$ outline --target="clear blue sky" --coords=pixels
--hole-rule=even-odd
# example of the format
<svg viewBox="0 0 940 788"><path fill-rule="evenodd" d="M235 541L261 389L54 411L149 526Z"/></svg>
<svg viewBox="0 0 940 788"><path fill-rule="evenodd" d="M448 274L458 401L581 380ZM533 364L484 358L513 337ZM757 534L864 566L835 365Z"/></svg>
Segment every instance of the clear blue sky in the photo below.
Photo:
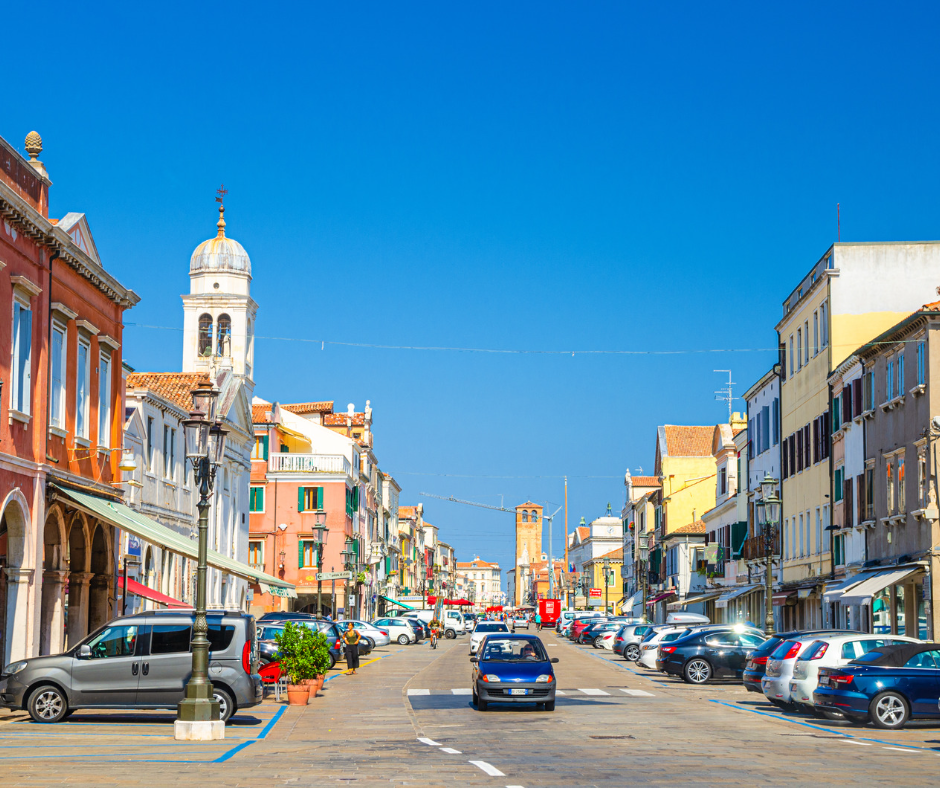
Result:
<svg viewBox="0 0 940 788"><path fill-rule="evenodd" d="M179 328L191 249L215 232L214 189L226 183L228 233L243 243L252 257L260 336L380 344L543 350L687 350L772 347L781 298L836 238L836 202L842 202L842 240L899 241L939 237L938 8L937 4L725 4L533 3L361 3L253 4L51 4L38 16L20 15L21 37L5 36L8 87L0 133L18 146L33 127L43 135L54 215L85 211L107 268L144 298L126 322ZM258 339L256 393L268 399L373 403L379 461L404 487L402 503L426 502L426 515L466 561L474 554L512 566L511 516L420 498L423 491L485 502L563 501L562 475L569 474L571 524L622 504L624 469L652 471L656 424L718 422L727 412L712 394L723 378L711 370L732 368L739 394L773 363L769 352L653 356L511 355L373 349ZM179 369L180 332L127 327L124 357L139 370Z"/></svg>

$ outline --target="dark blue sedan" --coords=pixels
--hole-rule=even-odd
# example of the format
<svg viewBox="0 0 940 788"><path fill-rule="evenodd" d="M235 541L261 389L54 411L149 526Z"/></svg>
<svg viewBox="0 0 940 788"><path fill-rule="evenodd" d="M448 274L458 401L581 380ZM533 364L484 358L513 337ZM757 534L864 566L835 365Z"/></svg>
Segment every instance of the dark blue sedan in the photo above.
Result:
<svg viewBox="0 0 940 788"><path fill-rule="evenodd" d="M818 710L842 713L847 719L857 722L869 721L880 729L900 729L911 719L940 718L940 643L910 643L876 648L845 666L819 669L819 683L813 695L814 705Z"/></svg>
<svg viewBox="0 0 940 788"><path fill-rule="evenodd" d="M553 712L555 705L556 683L552 665L558 662L557 658L549 658L544 646L538 637L520 634L505 634L499 633L487 636L481 645L477 656L471 657L472 669L472 688L473 700L480 711L486 711L490 703L534 703L537 707Z"/></svg>

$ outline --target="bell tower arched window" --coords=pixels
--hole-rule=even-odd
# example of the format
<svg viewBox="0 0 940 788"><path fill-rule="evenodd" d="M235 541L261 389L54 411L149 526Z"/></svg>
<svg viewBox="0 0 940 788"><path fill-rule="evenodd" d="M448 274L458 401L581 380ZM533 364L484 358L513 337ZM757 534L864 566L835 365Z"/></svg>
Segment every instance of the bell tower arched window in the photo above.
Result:
<svg viewBox="0 0 940 788"><path fill-rule="evenodd" d="M528 522L528 511L523 509L522 514L522 522Z"/></svg>
<svg viewBox="0 0 940 788"><path fill-rule="evenodd" d="M534 510L531 513L531 518L533 523L537 523L539 519L538 511Z"/></svg>
<svg viewBox="0 0 940 788"><path fill-rule="evenodd" d="M211 355L212 351L213 327L213 321L211 315L205 313L199 317L198 332L198 356L205 356Z"/></svg>
<svg viewBox="0 0 940 788"><path fill-rule="evenodd" d="M226 314L221 314L217 321L217 355L227 357L231 355L231 318Z"/></svg>

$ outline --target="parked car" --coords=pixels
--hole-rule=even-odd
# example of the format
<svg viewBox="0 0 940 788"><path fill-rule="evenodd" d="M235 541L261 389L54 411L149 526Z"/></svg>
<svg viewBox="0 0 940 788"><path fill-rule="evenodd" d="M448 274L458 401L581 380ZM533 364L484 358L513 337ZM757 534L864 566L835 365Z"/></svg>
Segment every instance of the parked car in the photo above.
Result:
<svg viewBox="0 0 940 788"><path fill-rule="evenodd" d="M844 634L860 634L854 631L823 630L812 635L803 634L781 641L777 647L768 658L765 673L761 680L761 689L767 699L773 704L784 709L791 709L790 682L797 659L809 645L817 640L828 640L832 637Z"/></svg>
<svg viewBox="0 0 940 788"><path fill-rule="evenodd" d="M577 611L569 610L563 610L561 613L555 625L556 632L561 634L563 627L572 621L577 614Z"/></svg>
<svg viewBox="0 0 940 788"><path fill-rule="evenodd" d="M407 616L394 616L395 619L406 623L411 627L415 634L416 638L416 642L420 643L423 640L429 636L429 630L427 635L425 628L420 620Z"/></svg>
<svg viewBox="0 0 940 788"><path fill-rule="evenodd" d="M378 646L385 646L389 645L391 639L387 630L384 630L371 623L359 620L353 620L354 629L361 634L363 640L367 640L370 646L370 650Z"/></svg>
<svg viewBox="0 0 940 788"><path fill-rule="evenodd" d="M569 637L573 642L578 642L581 634L587 627L593 624L602 622L607 620L606 617L594 616L588 617L581 617L574 619L569 633Z"/></svg>
<svg viewBox="0 0 940 788"><path fill-rule="evenodd" d="M79 708L134 709L176 709L192 672L191 642L194 612L148 611L114 619L62 654L27 658L5 666L0 677L0 707L27 710L33 720L40 723L57 723ZM215 667L211 677L215 699L219 702L221 717L226 722L238 709L256 706L262 702L263 690L259 669L255 617L240 612L208 611L211 664Z"/></svg>
<svg viewBox="0 0 940 788"><path fill-rule="evenodd" d="M656 665L656 661L660 644L667 643L677 640L690 630L685 627L680 628L664 628L649 634L640 645L640 655L635 664L654 670L657 669Z"/></svg>
<svg viewBox="0 0 940 788"><path fill-rule="evenodd" d="M311 621L292 621L323 633L327 638L330 651L330 662L329 669L333 669L336 663L344 658L344 654L341 633L341 627L345 622L336 623L320 619ZM260 628L259 647L259 653L264 660L269 662L277 659L277 650L276 635L283 632L285 622L275 625L269 622ZM372 641L363 638L359 647L359 656L365 656L372 652Z"/></svg>
<svg viewBox="0 0 940 788"><path fill-rule="evenodd" d="M859 634L850 630L838 630L816 629L814 630L798 630L775 634L769 637L757 650L752 653L742 676L743 683L747 691L763 694L761 682L766 673L766 668L768 660L780 643L786 640L795 640L809 637L843 633L850 634Z"/></svg>
<svg viewBox="0 0 940 788"><path fill-rule="evenodd" d="M506 624L499 622L481 622L475 628L470 637L470 656L476 654L482 642L488 635L496 633L508 633L509 629Z"/></svg>
<svg viewBox="0 0 940 788"><path fill-rule="evenodd" d="M613 636L621 629L622 625L621 621L611 620L589 628L590 633L590 640L586 639L583 632L582 637L583 642L589 642L596 648L602 648L602 640L605 635L609 633Z"/></svg>
<svg viewBox="0 0 940 788"><path fill-rule="evenodd" d="M800 654L795 663L789 685L791 703L799 704L807 711L814 712L813 694L818 684L818 672L821 667L834 667L846 665L873 650L884 646L923 642L914 638L894 635L886 636L878 636L864 633L856 633L852 635L836 635L823 640L814 640ZM831 718L842 716L827 712L826 716Z"/></svg>
<svg viewBox="0 0 940 788"><path fill-rule="evenodd" d="M381 618L376 620L372 623L383 630L388 632L390 639L402 645L418 642L416 628L409 622L405 619L395 618Z"/></svg>
<svg viewBox="0 0 940 788"><path fill-rule="evenodd" d="M552 664L558 662L557 658L550 659L540 639L535 635L505 634L492 634L487 636L479 655L471 657L472 669L472 689L473 701L481 712L487 710L489 703L534 703L547 711L554 711L556 683Z"/></svg>
<svg viewBox="0 0 940 788"><path fill-rule="evenodd" d="M317 620L317 616L313 614L301 612L279 611L265 613L258 619L258 623L281 622L289 620L293 621L312 620Z"/></svg>
<svg viewBox="0 0 940 788"><path fill-rule="evenodd" d="M940 695L940 643L907 643L876 648L845 666L820 668L818 672L819 684L813 694L815 708L821 711L842 713L848 720L858 723L869 721L878 728L894 730L902 728L911 719L940 719L940 710L937 699Z"/></svg>
<svg viewBox="0 0 940 788"><path fill-rule="evenodd" d="M740 678L752 653L762 645L765 638L755 630L732 626L703 628L680 634L669 641L670 635L665 636L659 646L657 666L666 673L681 676L687 683L704 684L715 678Z"/></svg>
<svg viewBox="0 0 940 788"><path fill-rule="evenodd" d="M615 653L622 655L627 661L636 661L640 656L640 644L645 636L653 629L652 625L647 624L625 625L617 633L614 639L613 649Z"/></svg>

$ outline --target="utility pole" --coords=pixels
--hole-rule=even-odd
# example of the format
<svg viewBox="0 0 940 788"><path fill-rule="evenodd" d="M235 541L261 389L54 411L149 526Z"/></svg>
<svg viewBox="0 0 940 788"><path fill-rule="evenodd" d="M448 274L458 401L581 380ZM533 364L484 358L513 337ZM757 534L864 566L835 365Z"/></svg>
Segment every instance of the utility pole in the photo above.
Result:
<svg viewBox="0 0 940 788"><path fill-rule="evenodd" d="M569 542L568 533L568 496L567 475L564 478L564 497L565 519L565 536L564 559L564 576L567 577L569 569L568 542ZM570 590L566 597L566 607L570 607ZM571 584L566 583L566 589Z"/></svg>

